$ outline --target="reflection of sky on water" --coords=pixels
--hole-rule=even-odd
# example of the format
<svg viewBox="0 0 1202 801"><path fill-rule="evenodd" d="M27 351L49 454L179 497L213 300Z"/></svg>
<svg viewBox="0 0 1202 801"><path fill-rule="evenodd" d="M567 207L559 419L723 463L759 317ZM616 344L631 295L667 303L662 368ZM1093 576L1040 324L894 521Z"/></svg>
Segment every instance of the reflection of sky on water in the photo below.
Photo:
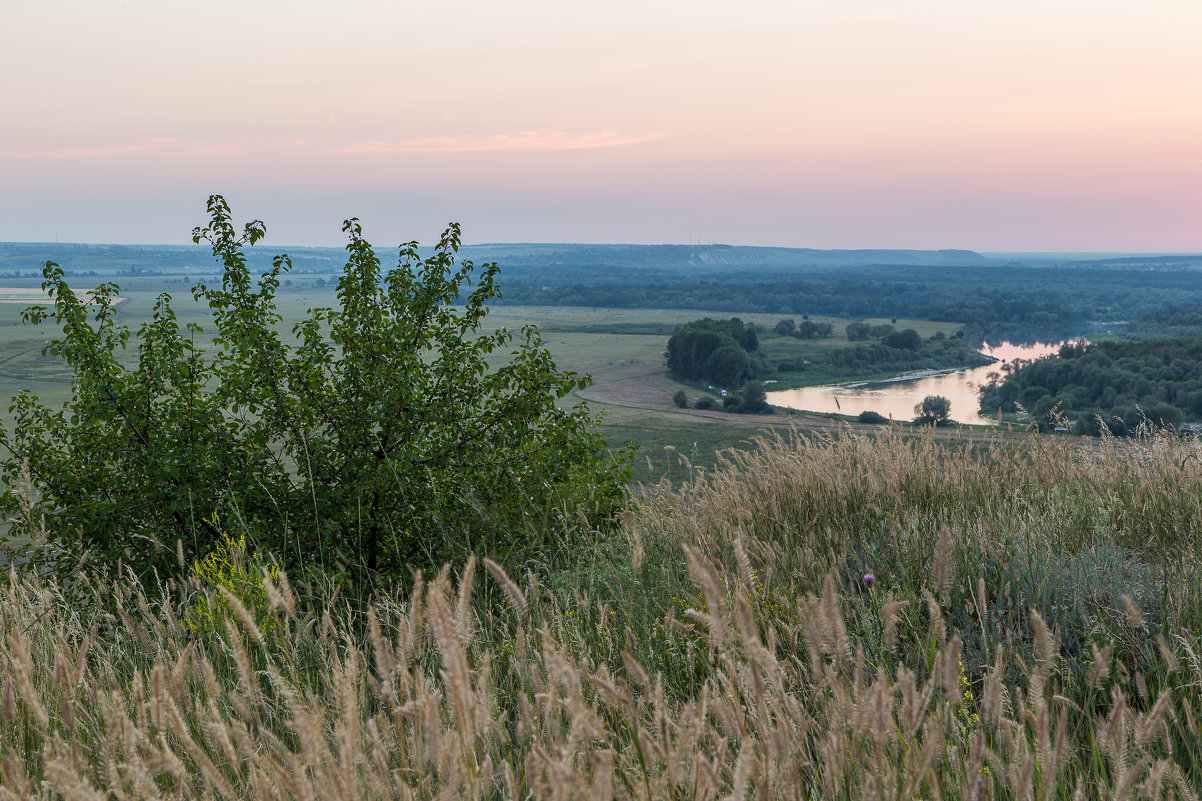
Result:
<svg viewBox="0 0 1202 801"><path fill-rule="evenodd" d="M914 408L926 395L942 395L951 401L951 420L967 424L996 424L996 419L981 416L978 410L978 386L988 382L988 373L999 372L1003 363L1015 359L1031 360L1056 353L1062 343L1040 343L1021 345L1004 342L994 346L983 346L980 352L1000 360L990 365L910 380L867 383L854 386L845 385L809 387L768 393L768 402L776 406L826 413L857 415L864 411L872 411L897 420L911 420L915 416Z"/></svg>

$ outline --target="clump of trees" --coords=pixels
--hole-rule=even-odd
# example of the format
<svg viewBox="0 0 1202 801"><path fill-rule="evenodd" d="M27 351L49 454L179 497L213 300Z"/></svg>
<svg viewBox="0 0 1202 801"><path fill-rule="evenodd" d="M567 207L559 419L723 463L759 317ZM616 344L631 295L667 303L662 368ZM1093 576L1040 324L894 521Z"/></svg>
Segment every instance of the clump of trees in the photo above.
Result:
<svg viewBox="0 0 1202 801"><path fill-rule="evenodd" d="M891 349L915 351L921 348L923 341L921 336L915 329L904 329L899 331L891 324L871 325L863 321L849 323L845 328L845 333L849 341L858 341L875 340Z"/></svg>
<svg viewBox="0 0 1202 801"><path fill-rule="evenodd" d="M703 381L725 389L737 389L746 379L755 378L765 371L766 365L755 331L737 318L722 320L705 318L681 325L669 339L667 353L669 371L679 378Z"/></svg>
<svg viewBox="0 0 1202 801"><path fill-rule="evenodd" d="M590 379L557 368L536 329L480 331L496 289L497 265L457 259L461 230L451 224L430 256L422 258L414 241L401 246L397 266L386 270L354 219L345 222L347 262L337 282L337 306L313 309L292 328L297 345L281 334L275 295L291 260L279 255L265 274L251 276L245 251L266 233L260 220L236 230L226 200L214 195L208 202L209 224L194 231L194 242L207 241L223 271L220 286L196 285L192 296L212 311L216 348L207 352L197 344L198 325L179 323L171 296L158 296L151 321L135 332L119 324L113 301L118 286L104 283L85 302L75 296L58 264L45 263L43 285L54 304L27 309L26 323L55 323L62 333L46 349L74 369L72 397L62 409L50 409L28 390L15 397L12 435L0 433L3 510L12 522L10 539L26 538L43 527L52 540L48 567L70 572L81 562L112 571L123 564L145 579L166 576L209 552L228 528L302 571L317 567L331 580L357 585L377 577L396 578L480 553L501 561L520 561L562 545L569 517L592 528L612 525L625 499L627 468L609 453L586 407L560 403ZM129 344L137 348L136 364L128 367L119 354Z"/></svg>
<svg viewBox="0 0 1202 801"><path fill-rule="evenodd" d="M791 318L787 318L778 322L773 330L780 336L789 336L801 339L828 338L833 335L834 329L833 323L817 322L805 319L799 324Z"/></svg>

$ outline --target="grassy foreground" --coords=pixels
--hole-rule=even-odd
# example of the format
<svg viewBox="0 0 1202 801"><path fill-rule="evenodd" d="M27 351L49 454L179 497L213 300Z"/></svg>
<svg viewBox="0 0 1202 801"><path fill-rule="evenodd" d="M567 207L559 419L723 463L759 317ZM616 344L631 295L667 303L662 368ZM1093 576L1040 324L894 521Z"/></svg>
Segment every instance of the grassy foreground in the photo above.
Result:
<svg viewBox="0 0 1202 801"><path fill-rule="evenodd" d="M203 595L200 586L167 588L167 600L154 600L122 582L83 579L66 589L13 575L0 591L0 798L550 798L844 798L1196 798L1202 783L1202 581L1197 570L1202 530L1202 447L1166 439L1080 451L1063 440L937 442L888 434L882 437L773 438L689 486L650 493L630 511L621 534L582 551L572 570L507 574L491 562L446 570L364 612L268 571L255 593Z"/></svg>

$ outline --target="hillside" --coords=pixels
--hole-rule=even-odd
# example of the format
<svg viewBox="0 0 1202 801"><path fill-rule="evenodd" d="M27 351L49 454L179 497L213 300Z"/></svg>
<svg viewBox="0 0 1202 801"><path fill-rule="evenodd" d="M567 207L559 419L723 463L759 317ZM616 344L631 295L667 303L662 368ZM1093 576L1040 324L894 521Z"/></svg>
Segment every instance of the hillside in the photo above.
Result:
<svg viewBox="0 0 1202 801"><path fill-rule="evenodd" d="M25 576L0 586L0 661L6 672L0 787L14 796L101 797L106 790L129 798L682 798L1195 798L1202 787L1200 736L1202 588L1198 576L1202 483L1198 446L1165 439L1082 451L1046 440L966 442L951 447L890 436L775 440L678 490L652 492L631 509L621 530L604 538L579 530L573 557L557 566L455 565L408 588L378 592L369 609L331 600L320 581L254 571L263 557L226 552L241 567L223 575L203 570L160 597L108 577L79 576L68 588Z"/></svg>

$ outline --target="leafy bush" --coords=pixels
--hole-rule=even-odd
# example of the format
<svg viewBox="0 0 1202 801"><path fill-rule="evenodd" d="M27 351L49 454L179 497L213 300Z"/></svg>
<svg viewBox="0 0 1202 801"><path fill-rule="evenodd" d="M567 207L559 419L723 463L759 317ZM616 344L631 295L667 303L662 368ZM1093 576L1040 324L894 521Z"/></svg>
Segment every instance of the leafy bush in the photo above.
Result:
<svg viewBox="0 0 1202 801"><path fill-rule="evenodd" d="M514 339L510 331L478 332L497 293L497 265L457 260L460 227L451 224L430 257L422 259L414 241L401 246L397 267L385 272L356 219L346 221L347 263L337 283L337 307L312 309L293 329L298 346L282 338L274 293L292 262L282 255L256 280L250 275L244 250L266 233L262 221L249 222L239 236L224 198L212 196L208 204L210 223L194 230L194 242L207 241L224 269L220 287L197 284L192 295L209 306L216 327L215 354L198 348L194 323L181 329L169 295L159 295L151 320L136 333L137 365L128 369L117 356L132 334L116 322L116 284L103 284L84 302L70 289L60 266L45 264L43 285L55 305L27 309L26 322L56 321L63 334L46 348L74 369L72 400L60 411L49 410L29 391L18 395L0 472L8 488L0 503L10 513L32 503L10 532L20 538L43 519L58 549L53 564L69 572L80 559L110 569L123 562L143 578L177 571L176 540L189 560L200 558L222 539L211 519L236 520L253 540L291 565L318 566L337 580L356 582L377 575L398 577L479 551L507 561L562 546L567 524L602 528L612 524L625 498L626 468L610 455L586 407L558 404L590 379L557 369L534 326L527 326L501 366L491 366ZM33 486L32 500L14 491L25 474Z"/></svg>
<svg viewBox="0 0 1202 801"><path fill-rule="evenodd" d="M859 414L857 419L860 423L873 424L884 424L889 422L888 418L875 411L869 410L865 410Z"/></svg>
<svg viewBox="0 0 1202 801"><path fill-rule="evenodd" d="M694 403L694 408L703 410L716 409L719 405L713 397L709 396L702 396Z"/></svg>
<svg viewBox="0 0 1202 801"><path fill-rule="evenodd" d="M678 408L688 408L688 399L687 392L683 389L678 389L673 396L673 403Z"/></svg>

